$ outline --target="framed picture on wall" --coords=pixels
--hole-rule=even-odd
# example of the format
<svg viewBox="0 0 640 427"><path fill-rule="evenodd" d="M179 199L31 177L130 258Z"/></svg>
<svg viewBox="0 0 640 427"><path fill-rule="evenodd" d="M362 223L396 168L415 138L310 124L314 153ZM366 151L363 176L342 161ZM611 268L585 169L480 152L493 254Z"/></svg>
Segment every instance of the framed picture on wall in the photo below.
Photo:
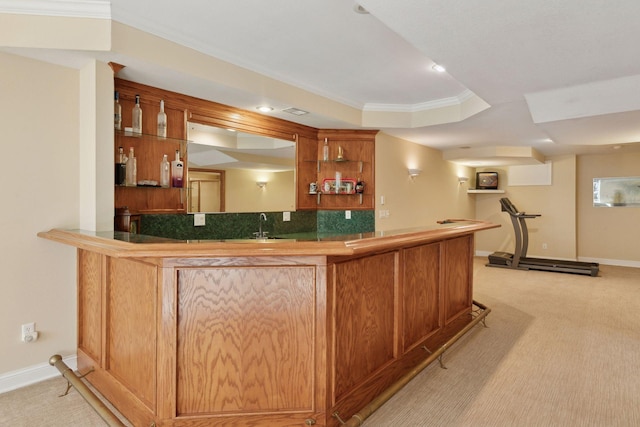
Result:
<svg viewBox="0 0 640 427"><path fill-rule="evenodd" d="M476 189L498 189L498 172L476 172Z"/></svg>

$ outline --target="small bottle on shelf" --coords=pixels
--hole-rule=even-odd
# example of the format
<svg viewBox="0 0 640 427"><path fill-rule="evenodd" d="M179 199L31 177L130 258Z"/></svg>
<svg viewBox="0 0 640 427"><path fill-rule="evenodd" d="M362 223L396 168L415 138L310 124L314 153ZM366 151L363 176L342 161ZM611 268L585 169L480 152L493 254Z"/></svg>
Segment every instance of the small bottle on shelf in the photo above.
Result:
<svg viewBox="0 0 640 427"><path fill-rule="evenodd" d="M183 187L183 175L184 163L180 159L179 150L176 150L175 155L175 160L171 162L172 187L181 188Z"/></svg>
<svg viewBox="0 0 640 427"><path fill-rule="evenodd" d="M140 96L135 94L136 103L132 110L132 131L135 133L142 133L142 110L140 104Z"/></svg>
<svg viewBox="0 0 640 427"><path fill-rule="evenodd" d="M122 116L121 112L122 112L120 103L119 102L119 95L118 91L114 91L114 128L117 130L121 130L122 124Z"/></svg>
<svg viewBox="0 0 640 427"><path fill-rule="evenodd" d="M126 184L126 164L127 158L125 154L122 146L119 146L118 158L115 165L115 184L121 186Z"/></svg>
<svg viewBox="0 0 640 427"><path fill-rule="evenodd" d="M129 154L128 158L126 162L126 186L137 186L137 162L134 153L134 148L130 146Z"/></svg>
<svg viewBox="0 0 640 427"><path fill-rule="evenodd" d="M161 162L160 169L160 183L161 187L165 187L165 188L170 186L170 164L168 160L168 158L166 154L164 154Z"/></svg>
<svg viewBox="0 0 640 427"><path fill-rule="evenodd" d="M323 161L325 161L325 162L329 160L329 153L328 138L325 138L324 140L323 153Z"/></svg>
<svg viewBox="0 0 640 427"><path fill-rule="evenodd" d="M166 137L167 135L167 116L164 110L164 102L162 99L160 102L160 110L157 116L157 135L161 137Z"/></svg>

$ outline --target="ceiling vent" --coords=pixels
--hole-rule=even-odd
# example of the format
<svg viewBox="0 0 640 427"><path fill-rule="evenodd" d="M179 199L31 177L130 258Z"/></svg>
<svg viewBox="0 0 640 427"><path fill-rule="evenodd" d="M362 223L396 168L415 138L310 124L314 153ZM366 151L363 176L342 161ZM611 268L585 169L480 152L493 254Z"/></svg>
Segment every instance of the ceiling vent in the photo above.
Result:
<svg viewBox="0 0 640 427"><path fill-rule="evenodd" d="M298 116L306 115L310 112L306 111L292 107L283 110L281 111L285 112Z"/></svg>

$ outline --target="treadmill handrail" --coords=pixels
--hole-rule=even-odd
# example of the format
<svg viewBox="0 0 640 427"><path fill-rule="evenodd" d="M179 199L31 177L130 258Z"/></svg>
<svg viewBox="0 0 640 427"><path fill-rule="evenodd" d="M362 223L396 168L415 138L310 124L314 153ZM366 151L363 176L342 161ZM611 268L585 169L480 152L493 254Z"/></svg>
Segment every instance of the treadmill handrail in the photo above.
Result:
<svg viewBox="0 0 640 427"><path fill-rule="evenodd" d="M510 216L521 218L535 218L541 216L541 214L528 214L525 212L519 212L513 203L507 198L501 198L500 201L502 207L502 211L508 212Z"/></svg>

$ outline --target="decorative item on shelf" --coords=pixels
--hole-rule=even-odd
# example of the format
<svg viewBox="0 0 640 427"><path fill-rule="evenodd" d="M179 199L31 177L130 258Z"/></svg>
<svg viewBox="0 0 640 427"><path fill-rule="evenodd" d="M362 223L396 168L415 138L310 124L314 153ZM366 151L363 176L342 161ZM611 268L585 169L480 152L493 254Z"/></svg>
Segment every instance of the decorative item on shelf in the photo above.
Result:
<svg viewBox="0 0 640 427"><path fill-rule="evenodd" d="M340 191L341 183L341 172L337 171L335 173L335 192L337 195Z"/></svg>
<svg viewBox="0 0 640 427"><path fill-rule="evenodd" d="M340 146L338 146L338 154L336 160L339 161L343 161L345 160L344 155L344 151L342 147Z"/></svg>
<svg viewBox="0 0 640 427"><path fill-rule="evenodd" d="M325 162L329 160L329 153L328 138L325 138L324 140L323 153L323 161L325 161Z"/></svg>
<svg viewBox="0 0 640 427"><path fill-rule="evenodd" d="M127 157L124 153L124 150L122 146L119 147L118 159L115 164L115 185L123 186L126 185L126 167Z"/></svg>
<svg viewBox="0 0 640 427"><path fill-rule="evenodd" d="M266 187L267 183L266 181L257 181L256 184L260 189L264 189Z"/></svg>
<svg viewBox="0 0 640 427"><path fill-rule="evenodd" d="M119 95L118 91L114 91L114 128L117 130L121 130L122 122L122 113L121 106L119 102Z"/></svg>
<svg viewBox="0 0 640 427"><path fill-rule="evenodd" d="M313 182L309 184L309 194L317 194L317 183L315 182Z"/></svg>
<svg viewBox="0 0 640 427"><path fill-rule="evenodd" d="M414 168L409 168L408 171L409 176L413 179L418 176L419 176L422 171L422 170Z"/></svg>
<svg viewBox="0 0 640 427"><path fill-rule="evenodd" d="M129 155L126 161L126 186L137 186L137 160L134 154L134 148L130 146Z"/></svg>
<svg viewBox="0 0 640 427"><path fill-rule="evenodd" d="M322 185L324 194L356 194L356 187L357 183L355 179L348 178L339 180L339 182L332 178L325 178Z"/></svg>
<svg viewBox="0 0 640 427"><path fill-rule="evenodd" d="M172 187L179 188L183 188L183 181L184 163L180 159L180 155L179 150L175 150L175 160L171 162Z"/></svg>
<svg viewBox="0 0 640 427"><path fill-rule="evenodd" d="M168 158L166 154L164 154L160 166L160 186L163 187L168 188L170 185L170 164L168 160Z"/></svg>
<svg viewBox="0 0 640 427"><path fill-rule="evenodd" d="M365 183L360 178L356 183L355 188L355 192L359 194L362 194L364 191Z"/></svg>
<svg viewBox="0 0 640 427"><path fill-rule="evenodd" d="M160 137L167 137L167 116L164 110L164 102L162 99L160 102L160 110L157 116L157 135Z"/></svg>
<svg viewBox="0 0 640 427"><path fill-rule="evenodd" d="M464 176L459 176L458 179L459 184L461 185L467 182L468 182L469 178Z"/></svg>
<svg viewBox="0 0 640 427"><path fill-rule="evenodd" d="M140 95L135 95L135 104L132 110L132 131L135 133L142 133L142 110L140 104Z"/></svg>

